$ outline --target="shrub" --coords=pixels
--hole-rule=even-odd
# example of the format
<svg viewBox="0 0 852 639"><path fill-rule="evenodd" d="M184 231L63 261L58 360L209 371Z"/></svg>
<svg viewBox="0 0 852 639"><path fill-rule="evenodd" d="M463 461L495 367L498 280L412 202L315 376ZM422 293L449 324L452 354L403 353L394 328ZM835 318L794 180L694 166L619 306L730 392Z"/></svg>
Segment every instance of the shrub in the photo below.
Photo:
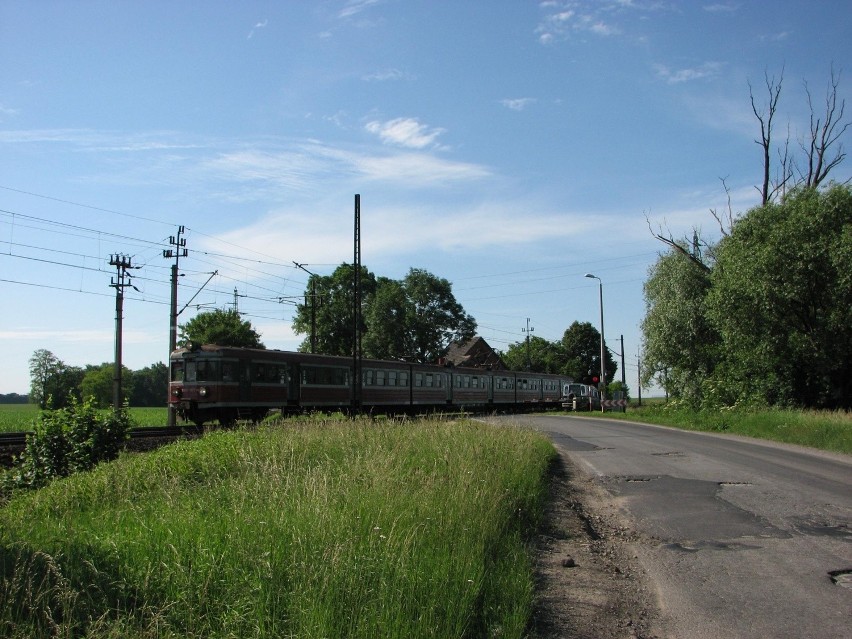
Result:
<svg viewBox="0 0 852 639"><path fill-rule="evenodd" d="M102 461L107 461L116 458L123 443L127 438L131 422L126 405L118 411L97 411L92 397L80 402L72 396L68 406L56 410L48 409L41 412L32 434L27 436L25 449L18 459L16 467L3 477L3 488L7 491L23 488L39 488L53 480L77 472L90 469Z"/></svg>

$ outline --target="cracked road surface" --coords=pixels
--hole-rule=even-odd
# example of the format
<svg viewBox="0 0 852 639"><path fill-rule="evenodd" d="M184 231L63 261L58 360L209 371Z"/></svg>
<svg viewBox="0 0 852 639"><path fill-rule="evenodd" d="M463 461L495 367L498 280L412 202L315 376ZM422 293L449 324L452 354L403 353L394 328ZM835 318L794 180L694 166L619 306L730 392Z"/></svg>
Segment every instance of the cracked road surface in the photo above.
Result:
<svg viewBox="0 0 852 639"><path fill-rule="evenodd" d="M568 466L587 479L598 498L585 505L587 520L599 509L610 530L622 530L620 548L627 572L635 563L643 574L641 586L628 584L635 591L647 590L655 602L655 623L625 636L653 636L698 639L852 637L852 457L726 435L713 435L611 420L555 416L526 416L515 419L550 435ZM645 618L645 612L631 615Z"/></svg>

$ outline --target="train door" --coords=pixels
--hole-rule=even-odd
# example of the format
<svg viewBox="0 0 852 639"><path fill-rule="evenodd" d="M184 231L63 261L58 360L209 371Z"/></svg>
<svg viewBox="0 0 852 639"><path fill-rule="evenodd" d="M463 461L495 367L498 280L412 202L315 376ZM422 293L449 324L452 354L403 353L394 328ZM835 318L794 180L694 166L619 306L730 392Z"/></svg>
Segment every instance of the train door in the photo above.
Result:
<svg viewBox="0 0 852 639"><path fill-rule="evenodd" d="M288 404L293 405L298 405L300 401L300 372L298 364L287 364L288 383L287 392Z"/></svg>
<svg viewBox="0 0 852 639"><path fill-rule="evenodd" d="M251 364L250 360L239 360L239 398L241 402L247 402L251 401Z"/></svg>

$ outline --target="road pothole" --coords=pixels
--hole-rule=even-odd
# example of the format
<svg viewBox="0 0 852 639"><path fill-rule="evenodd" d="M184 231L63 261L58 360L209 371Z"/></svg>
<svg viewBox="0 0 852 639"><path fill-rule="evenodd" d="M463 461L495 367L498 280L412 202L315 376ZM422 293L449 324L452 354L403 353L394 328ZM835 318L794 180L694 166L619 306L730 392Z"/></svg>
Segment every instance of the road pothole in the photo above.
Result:
<svg viewBox="0 0 852 639"><path fill-rule="evenodd" d="M832 582L836 585L848 589L852 589L852 569L846 569L842 570L832 571L828 573Z"/></svg>

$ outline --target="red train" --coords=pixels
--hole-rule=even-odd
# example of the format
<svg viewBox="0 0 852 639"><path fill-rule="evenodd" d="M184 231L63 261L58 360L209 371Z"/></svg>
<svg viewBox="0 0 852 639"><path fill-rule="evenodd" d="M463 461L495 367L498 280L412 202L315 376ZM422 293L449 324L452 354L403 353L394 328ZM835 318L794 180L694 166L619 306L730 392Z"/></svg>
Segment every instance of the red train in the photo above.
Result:
<svg viewBox="0 0 852 639"><path fill-rule="evenodd" d="M353 358L282 351L204 345L199 347L181 348L171 354L171 372L168 402L182 419L199 424L216 420L223 424L239 419L261 420L270 410L277 409L285 414L309 411L352 410L358 407L353 382ZM401 362L364 359L362 363L360 409L364 411L417 413L441 410L459 410L512 411L532 408L561 407L560 398L567 395L565 388L573 380L565 376L536 373L448 367Z"/></svg>

